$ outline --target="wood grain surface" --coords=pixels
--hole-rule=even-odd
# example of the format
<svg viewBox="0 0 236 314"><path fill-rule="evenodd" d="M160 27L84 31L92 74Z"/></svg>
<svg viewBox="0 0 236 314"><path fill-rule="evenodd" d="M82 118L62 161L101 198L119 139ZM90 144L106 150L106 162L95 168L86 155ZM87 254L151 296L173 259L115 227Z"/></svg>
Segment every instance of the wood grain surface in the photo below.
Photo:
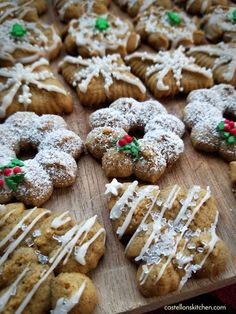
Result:
<svg viewBox="0 0 236 314"><path fill-rule="evenodd" d="M158 183L161 188L176 184L190 188L194 183L205 187L209 185L217 201L220 217L217 230L219 235L227 244L230 256L226 271L216 278L212 279L190 279L181 292L175 292L163 297L145 298L139 293L135 282L136 266L127 260L124 255L124 248L113 232L109 219L107 200L104 194L105 185L108 181L103 172L100 163L85 153L78 161L78 174L76 182L72 187L65 189L57 189L45 206L55 212L64 210L68 210L74 214L77 219L86 218L96 214L106 229L107 233L106 252L98 267L90 275L96 285L98 293L98 305L94 314L142 313L208 292L236 282L236 233L235 229L236 219L236 202L231 187L228 175L228 164L216 155L201 153L192 148L188 131L184 135L185 152L177 163L162 176ZM86 136L89 131L88 118L92 111L81 106L75 93L71 88L74 100L74 110L72 114L64 117L71 129L77 133L85 140ZM169 99L162 102L169 112L181 118L186 98L181 98ZM49 10L47 15L43 17L44 21L56 24L61 31L65 27L58 22L57 16L49 2ZM60 57L51 64L56 75L58 62L65 53L62 51ZM127 16L112 4L111 10L118 15ZM62 76L57 76L63 81ZM70 87L64 83L70 90Z"/></svg>

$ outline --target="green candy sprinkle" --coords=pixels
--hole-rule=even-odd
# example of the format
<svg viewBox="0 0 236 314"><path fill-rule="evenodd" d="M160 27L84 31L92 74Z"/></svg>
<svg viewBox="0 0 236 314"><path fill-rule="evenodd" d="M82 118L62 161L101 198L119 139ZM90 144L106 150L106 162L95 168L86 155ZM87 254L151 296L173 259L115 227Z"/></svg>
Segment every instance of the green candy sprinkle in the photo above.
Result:
<svg viewBox="0 0 236 314"><path fill-rule="evenodd" d="M234 10L232 16L232 21L236 23L236 10Z"/></svg>
<svg viewBox="0 0 236 314"><path fill-rule="evenodd" d="M227 138L231 135L230 134L229 132L223 132L224 137Z"/></svg>
<svg viewBox="0 0 236 314"><path fill-rule="evenodd" d="M231 144L235 143L235 137L233 136L229 136L226 141L228 144Z"/></svg>
<svg viewBox="0 0 236 314"><path fill-rule="evenodd" d="M168 11L170 12L167 12L167 17L168 15L169 20L172 24L179 25L180 25L181 21L181 17L180 19L179 15L172 11Z"/></svg>
<svg viewBox="0 0 236 314"><path fill-rule="evenodd" d="M101 31L105 30L111 26L109 25L108 21L104 18L101 17L96 20L95 28Z"/></svg>
<svg viewBox="0 0 236 314"><path fill-rule="evenodd" d="M225 127L224 121L222 121L218 124L217 128L219 131L223 131L224 129L224 125Z"/></svg>
<svg viewBox="0 0 236 314"><path fill-rule="evenodd" d="M26 30L21 24L15 23L12 27L10 34L14 37L23 37L26 33L27 31Z"/></svg>

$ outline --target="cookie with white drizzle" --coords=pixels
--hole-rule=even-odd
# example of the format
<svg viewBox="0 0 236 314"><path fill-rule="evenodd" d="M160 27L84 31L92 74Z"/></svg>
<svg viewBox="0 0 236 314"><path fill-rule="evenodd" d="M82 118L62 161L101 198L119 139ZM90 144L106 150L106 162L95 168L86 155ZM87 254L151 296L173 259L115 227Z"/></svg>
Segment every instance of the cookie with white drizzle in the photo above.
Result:
<svg viewBox="0 0 236 314"><path fill-rule="evenodd" d="M202 15L207 13L214 7L219 5L226 6L228 5L228 1L226 0L175 0L174 2L179 5L180 5L185 8L186 11L191 14L195 14Z"/></svg>
<svg viewBox="0 0 236 314"><path fill-rule="evenodd" d="M72 20L69 25L68 33L65 39L65 47L67 52L71 54L80 55L83 57L104 56L108 54L117 53L121 54L123 56L134 51L140 45L140 36L134 30L133 24L127 19L122 19L116 16L111 13L107 13L100 15L93 13L85 13L80 18Z"/></svg>
<svg viewBox="0 0 236 314"><path fill-rule="evenodd" d="M111 195L109 202L110 218L117 236L121 239L125 236L129 239L125 251L126 256L132 261L138 264L137 279L138 288L143 295L147 297L165 295L173 291L181 289L192 275L199 277L214 277L225 270L227 262L227 249L224 243L216 234L216 228L219 214L209 187L204 189L196 185L187 190L177 185L160 190L158 186L152 185L139 185L137 181L117 184L114 180L106 186Z"/></svg>
<svg viewBox="0 0 236 314"><path fill-rule="evenodd" d="M139 14L136 19L136 30L141 36L142 40L148 43L152 47L157 50L175 48L181 45L186 46L203 43L204 35L202 31L198 29L196 22L188 16L185 12L180 10L176 8L171 11L165 9L161 7L160 8L152 6L149 9Z"/></svg>
<svg viewBox="0 0 236 314"><path fill-rule="evenodd" d="M7 203L13 198L23 202L28 205L40 206L50 198L54 188L60 187L61 188L70 186L75 182L77 171L77 167L75 159L79 158L83 150L83 145L82 141L78 135L68 129L68 127L63 118L55 115L42 115L41 117L31 112L19 112L12 115L2 124L0 124L0 147L3 152L4 158L0 158L0 203ZM37 150L35 157L24 161L18 160L16 157L22 149L32 150L32 148Z"/></svg>
<svg viewBox="0 0 236 314"><path fill-rule="evenodd" d="M4 23L0 24L0 63L1 67L6 66L10 66L18 62L23 64L32 63L36 61L40 58L45 57L51 60L55 58L59 53L62 46L61 40L54 27L40 22L27 22L21 19L15 19L10 20L6 20Z"/></svg>
<svg viewBox="0 0 236 314"><path fill-rule="evenodd" d="M191 130L191 139L193 146L197 149L209 152L218 152L225 159L229 161L236 161L236 104L236 94L234 86L223 84L214 86L210 89L202 89L191 92L188 97L187 101L187 105L184 110L184 121Z"/></svg>
<svg viewBox="0 0 236 314"><path fill-rule="evenodd" d="M120 55L116 54L100 57L94 57L85 59L80 56L78 57L72 57L68 56L63 59L59 66L60 67L60 71L69 84L70 84L75 88L81 104L85 106L98 106L108 102L111 102L122 97L132 97L140 101L146 100L146 89L141 80L133 75L130 70L130 67L126 66Z"/></svg>
<svg viewBox="0 0 236 314"><path fill-rule="evenodd" d="M203 18L202 23L202 27L207 38L209 40L215 43L222 41L227 42L236 42L236 7L234 6L218 6L211 12Z"/></svg>
<svg viewBox="0 0 236 314"><path fill-rule="evenodd" d="M189 50L187 54L194 57L197 64L204 67L212 69L214 81L219 84L222 83L230 84L236 87L236 43L226 43L222 42L215 45L208 45L193 47Z"/></svg>
<svg viewBox="0 0 236 314"><path fill-rule="evenodd" d="M173 96L181 92L184 93L188 93L194 89L211 87L213 84L212 70L201 67L196 63L194 58L187 56L184 48L181 46L175 50L165 51L160 51L159 53L137 52L125 57L125 61L130 65L133 73L142 79L145 84L157 99L164 97Z"/></svg>
<svg viewBox="0 0 236 314"><path fill-rule="evenodd" d="M166 1L160 0L115 0L116 3L132 17L134 17L138 15L140 13L146 10L151 6L158 7L163 7L167 9L171 9L172 5L172 4L171 0L164 0Z"/></svg>
<svg viewBox="0 0 236 314"><path fill-rule="evenodd" d="M55 77L49 66L49 62L43 58L30 65L26 66L20 63L17 63L11 67L0 68L0 118L4 118L18 111L32 111L39 114L48 113L52 113L59 114L72 112L73 108L72 96L64 87L60 81Z"/></svg>
<svg viewBox="0 0 236 314"><path fill-rule="evenodd" d="M53 3L59 15L61 21L67 22L73 19L79 18L83 13L93 12L98 14L102 14L106 12L108 7L110 3L110 0L84 0L80 1L76 0L54 0Z"/></svg>
<svg viewBox="0 0 236 314"><path fill-rule="evenodd" d="M77 222L70 215L68 211L53 215L50 210L36 207L27 211L22 202L0 206L0 216L1 220L0 231L0 269L1 273L0 292L0 310L4 313L23 313L28 311L33 313L37 307L37 313L42 314L47 313L51 309L53 314L64 313L92 313L97 303L96 289L93 283L86 274L96 267L105 250L105 230L99 223L96 215L90 218Z"/></svg>
<svg viewBox="0 0 236 314"><path fill-rule="evenodd" d="M167 168L175 163L179 158L184 149L184 144L181 138L184 133L184 124L176 117L167 113L166 109L159 102L152 100L148 100L144 102L139 102L131 98L121 98L111 104L109 108L98 110L91 114L89 123L92 129L87 137L85 145L89 152L96 158L102 160L102 166L107 177L129 177L133 174L141 180L153 183L157 181ZM144 132L143 139L138 139L133 136L128 135L128 132L136 133L140 132Z"/></svg>

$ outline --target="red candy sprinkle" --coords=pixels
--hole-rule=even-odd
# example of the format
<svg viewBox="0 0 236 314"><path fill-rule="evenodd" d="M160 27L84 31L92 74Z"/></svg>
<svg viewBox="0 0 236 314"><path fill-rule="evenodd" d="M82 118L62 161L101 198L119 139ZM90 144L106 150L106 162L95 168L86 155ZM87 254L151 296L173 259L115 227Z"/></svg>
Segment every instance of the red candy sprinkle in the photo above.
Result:
<svg viewBox="0 0 236 314"><path fill-rule="evenodd" d="M235 124L234 121L229 121L228 125L232 128L233 128Z"/></svg>
<svg viewBox="0 0 236 314"><path fill-rule="evenodd" d="M8 176L11 175L12 171L11 169L7 168L6 167L3 171L4 176Z"/></svg>
<svg viewBox="0 0 236 314"><path fill-rule="evenodd" d="M228 132L232 129L231 128L229 124L228 124L224 126L224 130Z"/></svg>
<svg viewBox="0 0 236 314"><path fill-rule="evenodd" d="M224 122L225 123L227 124L231 122L230 120L225 119Z"/></svg>
<svg viewBox="0 0 236 314"><path fill-rule="evenodd" d="M3 186L4 184L4 180L0 179L0 186Z"/></svg>
<svg viewBox="0 0 236 314"><path fill-rule="evenodd" d="M13 170L14 174L22 173L21 172L21 168L18 166L14 167Z"/></svg>
<svg viewBox="0 0 236 314"><path fill-rule="evenodd" d="M230 132L232 135L236 135L236 128L232 129L231 128Z"/></svg>
<svg viewBox="0 0 236 314"><path fill-rule="evenodd" d="M120 139L118 143L120 147L121 146L125 146L127 143L128 142L124 139Z"/></svg>
<svg viewBox="0 0 236 314"><path fill-rule="evenodd" d="M129 135L128 134L124 136L124 139L128 142L126 143L131 143L133 140L133 138Z"/></svg>

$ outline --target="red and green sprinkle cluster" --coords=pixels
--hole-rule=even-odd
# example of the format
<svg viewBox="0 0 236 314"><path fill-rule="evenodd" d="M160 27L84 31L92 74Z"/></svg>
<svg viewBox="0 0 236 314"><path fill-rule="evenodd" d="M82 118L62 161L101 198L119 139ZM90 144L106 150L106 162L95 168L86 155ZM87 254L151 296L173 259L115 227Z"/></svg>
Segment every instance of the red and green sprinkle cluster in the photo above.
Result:
<svg viewBox="0 0 236 314"><path fill-rule="evenodd" d="M115 145L117 146L118 151L126 151L130 153L136 160L140 159L140 153L139 144L138 140L134 137L131 136L127 134L120 138L119 138L115 141Z"/></svg>
<svg viewBox="0 0 236 314"><path fill-rule="evenodd" d="M220 122L217 127L217 129L220 133L221 137L224 139L227 144L234 144L236 141L236 123L233 121L225 119L225 120Z"/></svg>
<svg viewBox="0 0 236 314"><path fill-rule="evenodd" d="M6 184L10 190L16 190L17 187L20 182L22 182L23 179L25 174L23 172L21 168L22 167L24 166L24 163L21 161L17 159L12 159L8 164L1 166L0 167L0 188L1 188Z"/></svg>

